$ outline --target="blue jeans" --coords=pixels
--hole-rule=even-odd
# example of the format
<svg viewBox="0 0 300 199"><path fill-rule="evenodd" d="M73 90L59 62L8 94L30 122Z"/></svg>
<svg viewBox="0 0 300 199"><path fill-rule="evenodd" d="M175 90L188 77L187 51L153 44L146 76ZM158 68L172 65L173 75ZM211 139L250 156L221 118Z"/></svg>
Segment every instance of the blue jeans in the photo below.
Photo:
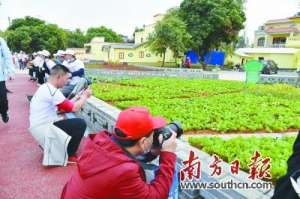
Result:
<svg viewBox="0 0 300 199"><path fill-rule="evenodd" d="M168 199L178 199L179 197L179 169L176 164L175 169L174 175L173 177L173 181L170 190ZM151 164L149 165L148 165L146 169L144 167L145 171L149 171L153 172L149 175L146 176L152 178L154 178L153 179L149 179L150 181L154 179L155 178L157 172L159 168L159 166ZM148 181L148 179L146 180Z"/></svg>

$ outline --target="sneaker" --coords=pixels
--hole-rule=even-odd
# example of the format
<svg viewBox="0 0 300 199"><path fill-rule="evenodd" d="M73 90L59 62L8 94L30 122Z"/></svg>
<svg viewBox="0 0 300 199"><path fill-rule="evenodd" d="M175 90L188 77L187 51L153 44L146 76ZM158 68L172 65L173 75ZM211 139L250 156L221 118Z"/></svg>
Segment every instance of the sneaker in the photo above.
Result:
<svg viewBox="0 0 300 199"><path fill-rule="evenodd" d="M77 162L77 156L76 156L72 155L74 156L69 156L68 159L68 164L76 164Z"/></svg>
<svg viewBox="0 0 300 199"><path fill-rule="evenodd" d="M10 120L9 119L8 113L4 113L2 114L1 114L3 122L6 123Z"/></svg>

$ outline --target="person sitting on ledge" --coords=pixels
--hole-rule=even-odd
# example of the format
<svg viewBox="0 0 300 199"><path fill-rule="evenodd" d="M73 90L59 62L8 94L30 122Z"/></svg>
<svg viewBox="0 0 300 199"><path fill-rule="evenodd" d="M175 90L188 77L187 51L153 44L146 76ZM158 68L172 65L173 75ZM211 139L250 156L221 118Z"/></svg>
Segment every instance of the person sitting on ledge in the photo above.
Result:
<svg viewBox="0 0 300 199"><path fill-rule="evenodd" d="M67 119L63 119L59 117L58 112L75 112L80 110L80 109L91 95L91 91L89 88L82 92L82 94L71 100L66 99L59 89L63 87L70 76L70 72L67 67L60 65L55 65L52 69L47 83L45 83L37 90L32 99L30 105L30 128L29 130L42 148L44 152L43 165L47 166L54 165L59 165L64 166L67 164L69 156L69 161L76 162L75 154L86 129L86 124L84 120L79 118Z"/></svg>
<svg viewBox="0 0 300 199"><path fill-rule="evenodd" d="M61 199L159 199L167 199L173 179L176 161L176 157L175 153L176 147L176 133L173 132L171 137L163 142L160 152L160 166L155 178L151 183L147 183L145 173L140 163L136 158L142 154L148 154L152 147L154 130L166 126L165 119L160 117L152 117L147 108L132 107L121 112L118 117L113 135L106 131L101 132L88 138L85 148L79 159L75 173L67 183L62 191ZM162 137L159 138L161 143Z"/></svg>
<svg viewBox="0 0 300 199"><path fill-rule="evenodd" d="M87 84L87 81L85 77L85 68L84 63L80 60L76 58L75 53L73 50L66 50L64 53L64 60L63 65L67 67L70 71L71 76L70 79L64 86L61 90L65 97L69 98L71 96L70 95L75 88L76 86L83 87Z"/></svg>

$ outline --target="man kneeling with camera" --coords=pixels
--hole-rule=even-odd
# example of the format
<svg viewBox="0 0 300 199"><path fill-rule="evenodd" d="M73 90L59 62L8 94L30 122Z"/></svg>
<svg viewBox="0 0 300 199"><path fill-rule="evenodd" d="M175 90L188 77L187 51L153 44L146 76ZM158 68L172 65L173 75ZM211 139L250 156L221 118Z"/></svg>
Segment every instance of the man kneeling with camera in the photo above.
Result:
<svg viewBox="0 0 300 199"><path fill-rule="evenodd" d="M76 163L76 152L86 129L86 124L84 120L79 118L66 119L62 118L58 115L58 112L74 112L79 111L91 94L90 88L83 91L81 95L72 100L66 99L59 89L63 87L69 78L70 72L64 65L55 65L52 69L48 82L39 87L32 99L30 105L30 128L29 130L33 136L42 148L44 153L43 162L43 166L50 166L59 165L64 166L68 163Z"/></svg>
<svg viewBox="0 0 300 199"><path fill-rule="evenodd" d="M65 186L61 198L64 199L91 199L95 198L110 199L167 199L173 179L176 161L176 157L175 153L176 147L176 129L170 128L166 124L165 119L160 117L152 117L148 110L145 108L132 107L125 110L120 113L117 119L113 135L105 131L89 137L86 146L78 162L78 168L76 172ZM158 137L160 145L160 166L155 178L150 184L146 183L146 176L141 164L136 158L141 155L147 154L151 151L154 140L155 129L168 129L164 136L162 132Z"/></svg>

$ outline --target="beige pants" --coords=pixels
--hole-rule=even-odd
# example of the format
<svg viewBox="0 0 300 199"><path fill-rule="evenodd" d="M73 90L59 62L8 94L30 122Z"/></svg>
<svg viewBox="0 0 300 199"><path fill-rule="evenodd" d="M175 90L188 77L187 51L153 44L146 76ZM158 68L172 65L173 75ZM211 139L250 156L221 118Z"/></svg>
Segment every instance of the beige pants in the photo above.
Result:
<svg viewBox="0 0 300 199"><path fill-rule="evenodd" d="M66 166L67 164L68 157L67 150L68 145L70 141L71 137L59 128L54 125L52 124L54 123L47 123L49 124L45 124L30 128L29 130L32 135L39 144L42 147L44 151L42 164L45 166Z"/></svg>

